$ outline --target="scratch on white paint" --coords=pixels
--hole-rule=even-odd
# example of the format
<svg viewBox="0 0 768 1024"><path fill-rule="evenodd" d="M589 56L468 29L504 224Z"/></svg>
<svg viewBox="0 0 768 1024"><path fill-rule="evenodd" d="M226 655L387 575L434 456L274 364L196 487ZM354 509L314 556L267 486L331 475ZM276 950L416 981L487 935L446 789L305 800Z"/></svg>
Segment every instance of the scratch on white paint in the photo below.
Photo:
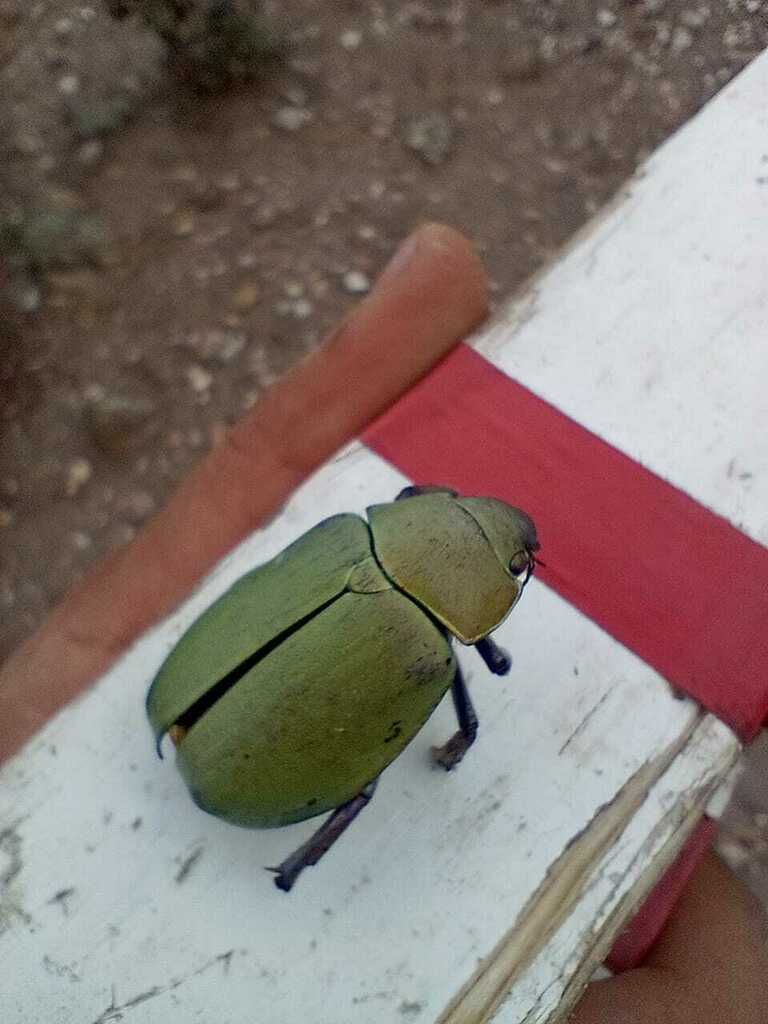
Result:
<svg viewBox="0 0 768 1024"><path fill-rule="evenodd" d="M516 922L439 1020L439 1024L483 1024L491 1018L520 974L525 970L553 933L572 912L581 897L597 863L614 843L646 799L652 787L687 746L701 719L697 716L664 751L641 766L627 781L609 803L599 809L579 833L573 837L564 851L550 867L542 883L531 895Z"/></svg>

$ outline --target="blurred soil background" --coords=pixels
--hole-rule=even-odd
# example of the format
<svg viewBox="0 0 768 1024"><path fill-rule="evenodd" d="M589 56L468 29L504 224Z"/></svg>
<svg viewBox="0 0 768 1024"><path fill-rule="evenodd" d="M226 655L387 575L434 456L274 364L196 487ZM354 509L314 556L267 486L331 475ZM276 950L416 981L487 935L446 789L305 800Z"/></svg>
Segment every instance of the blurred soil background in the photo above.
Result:
<svg viewBox="0 0 768 1024"><path fill-rule="evenodd" d="M362 295L403 236L425 218L450 222L475 239L499 300L519 285L620 189L644 158L768 44L768 3L763 0L348 0L290 0L254 5L240 74L219 76L172 53L134 8L189 7L191 0L110 0L129 17L112 19L108 0L0 0L0 658L8 654L99 556L130 539L188 469L290 364L317 345L326 330ZM725 821L720 849L768 905L768 742L760 743Z"/></svg>

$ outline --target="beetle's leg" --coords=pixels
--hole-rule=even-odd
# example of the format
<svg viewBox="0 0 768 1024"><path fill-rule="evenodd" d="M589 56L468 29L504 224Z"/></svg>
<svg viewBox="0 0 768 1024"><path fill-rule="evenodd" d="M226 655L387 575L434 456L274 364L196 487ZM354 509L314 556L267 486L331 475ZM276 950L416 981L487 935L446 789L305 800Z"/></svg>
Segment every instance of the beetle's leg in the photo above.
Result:
<svg viewBox="0 0 768 1024"><path fill-rule="evenodd" d="M378 779L374 779L356 796L335 810L319 829L299 848L276 867L266 869L274 872L276 876L274 880L277 887L286 892L290 891L298 876L305 867L315 865L343 833L370 801L378 783Z"/></svg>
<svg viewBox="0 0 768 1024"><path fill-rule="evenodd" d="M498 675L504 675L508 673L511 667L512 660L509 654L495 643L489 636L478 641L474 646L491 672Z"/></svg>
<svg viewBox="0 0 768 1024"><path fill-rule="evenodd" d="M458 665L451 690L460 729L441 747L432 747L432 755L434 762L447 771L451 770L459 764L466 752L475 740L478 729L478 719L462 674Z"/></svg>

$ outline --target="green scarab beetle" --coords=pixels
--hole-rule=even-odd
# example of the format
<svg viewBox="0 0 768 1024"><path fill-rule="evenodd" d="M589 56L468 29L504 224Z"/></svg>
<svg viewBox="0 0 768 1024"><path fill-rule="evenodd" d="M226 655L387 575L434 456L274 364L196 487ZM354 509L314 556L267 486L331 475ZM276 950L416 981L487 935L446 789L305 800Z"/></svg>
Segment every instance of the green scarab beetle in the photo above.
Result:
<svg viewBox="0 0 768 1024"><path fill-rule="evenodd" d="M270 561L242 577L190 627L162 665L148 692L147 710L158 744L167 732L177 746L177 763L196 803L204 810L237 825L268 828L294 823L328 811L334 812L310 840L274 870L278 887L288 891L303 868L316 863L371 798L379 775L419 731L448 689L452 690L460 731L432 755L447 771L455 766L475 739L478 722L450 642L453 637L476 648L493 673L507 673L511 660L488 636L512 610L533 570L538 546L534 524L525 513L494 498L465 498L446 488L413 486L403 490L395 501L367 508L368 522L354 514L336 515L319 523Z"/></svg>

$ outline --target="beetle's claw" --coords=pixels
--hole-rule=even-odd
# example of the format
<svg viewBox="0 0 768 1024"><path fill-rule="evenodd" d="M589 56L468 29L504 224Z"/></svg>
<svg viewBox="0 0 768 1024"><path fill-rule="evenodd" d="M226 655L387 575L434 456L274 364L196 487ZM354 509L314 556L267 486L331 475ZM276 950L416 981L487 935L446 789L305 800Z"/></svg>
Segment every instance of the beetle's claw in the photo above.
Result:
<svg viewBox="0 0 768 1024"><path fill-rule="evenodd" d="M512 666L512 658L507 652L502 649L499 649L499 655L489 667L492 673L498 675L506 675L510 670Z"/></svg>
<svg viewBox="0 0 768 1024"><path fill-rule="evenodd" d="M435 764L448 772L456 768L463 758L469 746L462 732L458 732L442 746L431 746L432 759Z"/></svg>
<svg viewBox="0 0 768 1024"><path fill-rule="evenodd" d="M284 892L289 892L293 885L293 880L285 877L283 868L279 866L268 866L264 870L274 873L275 877L273 880L277 888Z"/></svg>

